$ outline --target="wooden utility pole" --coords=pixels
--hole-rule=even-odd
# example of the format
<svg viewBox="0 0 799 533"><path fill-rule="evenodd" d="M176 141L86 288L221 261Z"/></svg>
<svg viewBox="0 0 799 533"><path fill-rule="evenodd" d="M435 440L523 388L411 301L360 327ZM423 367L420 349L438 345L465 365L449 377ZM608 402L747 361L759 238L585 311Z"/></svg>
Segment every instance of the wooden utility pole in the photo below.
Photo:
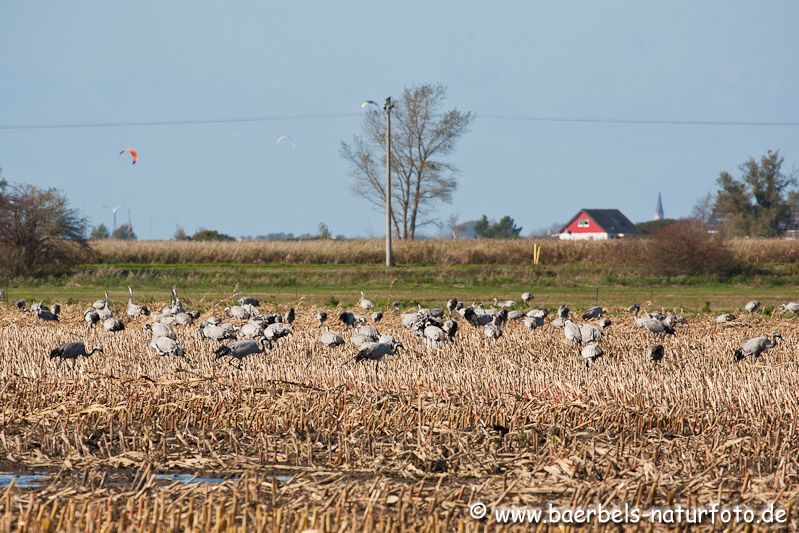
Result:
<svg viewBox="0 0 799 533"><path fill-rule="evenodd" d="M386 183L385 190L386 212L386 266L389 267L393 265L392 243L391 230L391 111L394 106L389 96L386 100L383 108L386 114L386 135L385 139L386 151Z"/></svg>

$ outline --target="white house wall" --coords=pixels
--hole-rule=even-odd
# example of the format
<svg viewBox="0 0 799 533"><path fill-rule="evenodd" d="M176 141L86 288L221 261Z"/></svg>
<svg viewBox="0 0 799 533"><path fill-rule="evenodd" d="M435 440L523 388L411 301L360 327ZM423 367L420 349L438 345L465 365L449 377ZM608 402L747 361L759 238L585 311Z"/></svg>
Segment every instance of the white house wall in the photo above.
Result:
<svg viewBox="0 0 799 533"><path fill-rule="evenodd" d="M559 234L559 240L608 240L610 235L606 232L598 233L563 233Z"/></svg>

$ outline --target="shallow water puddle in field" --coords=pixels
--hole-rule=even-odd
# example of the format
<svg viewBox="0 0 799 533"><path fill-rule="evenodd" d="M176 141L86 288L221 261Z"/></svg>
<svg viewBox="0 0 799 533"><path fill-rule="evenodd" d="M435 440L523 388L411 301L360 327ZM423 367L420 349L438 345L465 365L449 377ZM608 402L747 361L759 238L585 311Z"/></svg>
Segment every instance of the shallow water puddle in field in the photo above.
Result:
<svg viewBox="0 0 799 533"><path fill-rule="evenodd" d="M16 486L28 488L42 486L43 480L48 476L45 474L39 474L21 475L5 473L0 473L0 488L9 486L14 481Z"/></svg>
<svg viewBox="0 0 799 533"><path fill-rule="evenodd" d="M239 480L239 477L230 477L226 478L209 476L203 476L188 474L154 474L157 480L171 483L174 482L185 484L200 484L217 485L227 481L234 482ZM293 476L283 475L274 476L278 482L283 483L290 481Z"/></svg>
<svg viewBox="0 0 799 533"><path fill-rule="evenodd" d="M235 481L239 478L229 478L198 476L187 474L156 474L155 478L160 481L175 482L186 484L204 484L217 485L227 481Z"/></svg>

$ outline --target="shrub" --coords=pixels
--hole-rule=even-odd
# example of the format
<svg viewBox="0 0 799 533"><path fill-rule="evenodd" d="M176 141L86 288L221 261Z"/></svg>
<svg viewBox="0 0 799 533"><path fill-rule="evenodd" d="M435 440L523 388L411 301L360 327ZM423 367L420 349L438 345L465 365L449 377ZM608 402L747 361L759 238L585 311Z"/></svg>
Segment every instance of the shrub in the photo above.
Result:
<svg viewBox="0 0 799 533"><path fill-rule="evenodd" d="M651 273L660 276L695 275L717 275L726 276L736 273L740 268L725 241L719 236L709 233L707 228L703 223L693 220L683 220L657 230L652 235L647 246L647 266Z"/></svg>
<svg viewBox="0 0 799 533"><path fill-rule="evenodd" d="M9 187L0 181L0 272L11 277L30 276L55 271L66 266L86 260L90 251L85 238L88 226L86 219L80 216L76 210L69 207L66 197L54 189L42 190L30 185L21 184Z"/></svg>

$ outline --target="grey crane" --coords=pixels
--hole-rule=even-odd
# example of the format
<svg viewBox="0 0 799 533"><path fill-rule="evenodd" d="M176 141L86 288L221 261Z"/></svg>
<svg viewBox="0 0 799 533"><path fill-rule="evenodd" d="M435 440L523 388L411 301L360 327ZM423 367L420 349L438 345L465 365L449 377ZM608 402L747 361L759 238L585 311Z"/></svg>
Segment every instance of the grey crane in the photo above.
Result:
<svg viewBox="0 0 799 533"><path fill-rule="evenodd" d="M744 309L747 313L751 314L761 307L761 303L759 301L754 300L747 302L744 307Z"/></svg>
<svg viewBox="0 0 799 533"><path fill-rule="evenodd" d="M358 316L351 312L346 311L339 314L339 321L343 323L346 328L354 327L358 324L362 324L366 322L363 318Z"/></svg>
<svg viewBox="0 0 799 533"><path fill-rule="evenodd" d="M326 311L322 310L317 313L317 319L319 323L320 326L323 326L326 321L328 317L328 313Z"/></svg>
<svg viewBox="0 0 799 533"><path fill-rule="evenodd" d="M393 309L395 312L396 313L400 313L401 311L402 304L398 301L394 301L392 304Z"/></svg>
<svg viewBox="0 0 799 533"><path fill-rule="evenodd" d="M92 307L99 310L107 306L108 300L108 294L106 290L104 293L104 299L100 299L93 302Z"/></svg>
<svg viewBox="0 0 799 533"><path fill-rule="evenodd" d="M359 305L362 309L367 310L371 310L374 306L373 302L370 300L366 299L363 291L360 292L361 296L359 301Z"/></svg>
<svg viewBox="0 0 799 533"><path fill-rule="evenodd" d="M320 336L320 342L324 345L329 348L335 348L344 344L345 342L343 338L336 333L330 331L328 327L325 332Z"/></svg>
<svg viewBox="0 0 799 533"><path fill-rule="evenodd" d="M579 325L566 318L564 321L563 332L566 339L569 343L575 344L579 346L583 343L583 339L581 331Z"/></svg>
<svg viewBox="0 0 799 533"><path fill-rule="evenodd" d="M737 317L734 315L730 313L724 313L719 315L715 318L715 322L719 324L734 321Z"/></svg>
<svg viewBox="0 0 799 533"><path fill-rule="evenodd" d="M393 344L399 342L394 336L390 335L381 335L378 340L377 342L379 343L386 344Z"/></svg>
<svg viewBox="0 0 799 533"><path fill-rule="evenodd" d="M454 298L450 298L446 303L446 307L450 314L454 312L456 309L458 304L458 300Z"/></svg>
<svg viewBox="0 0 799 533"><path fill-rule="evenodd" d="M544 318L536 316L525 316L523 320L524 326L531 330L538 328L544 324Z"/></svg>
<svg viewBox="0 0 799 533"><path fill-rule="evenodd" d="M150 346L158 355L163 356L173 355L174 356L184 356L185 354L184 349L179 345L177 341L169 337L161 336L155 337L151 340Z"/></svg>
<svg viewBox="0 0 799 533"><path fill-rule="evenodd" d="M96 325L100 320L99 314L98 314L97 310L90 306L84 313L84 320L87 325L86 329L88 332L92 328L96 326Z"/></svg>
<svg viewBox="0 0 799 533"><path fill-rule="evenodd" d="M446 320L442 326L443 331L444 331L452 342L458 330L458 322L454 320Z"/></svg>
<svg viewBox="0 0 799 533"><path fill-rule="evenodd" d="M288 325L281 323L276 323L268 325L265 329L264 332L266 339L270 341L270 347L272 341L276 341L281 338L288 336L292 333L292 328Z"/></svg>
<svg viewBox="0 0 799 533"><path fill-rule="evenodd" d="M602 330L609 328L612 324L612 322L609 318L605 317L604 317L599 321L599 325Z"/></svg>
<svg viewBox="0 0 799 533"><path fill-rule="evenodd" d="M734 360L737 362L742 360L747 356L752 355L755 361L757 360L760 355L768 349L775 347L777 344L777 338L783 339L782 335L777 332L772 334L771 338L764 336L746 339L739 348L734 351Z"/></svg>
<svg viewBox="0 0 799 533"><path fill-rule="evenodd" d="M28 310L26 303L24 299L19 299L15 304L16 308L21 311L23 312L27 312Z"/></svg>
<svg viewBox="0 0 799 533"><path fill-rule="evenodd" d="M199 311L193 311L187 312L183 311L185 312L180 312L174 315L174 323L184 326L188 326L192 325L194 320L199 317Z"/></svg>
<svg viewBox="0 0 799 533"><path fill-rule="evenodd" d="M113 313L110 307L107 292L105 292L105 298L101 307L97 308L96 306L97 302L93 304L101 320L105 320L112 317Z"/></svg>
<svg viewBox="0 0 799 533"><path fill-rule="evenodd" d="M252 314L243 306L233 306L231 307L227 307L224 309L225 315L242 320L248 320Z"/></svg>
<svg viewBox="0 0 799 533"><path fill-rule="evenodd" d="M172 300L170 305L163 307L160 313L161 317L168 316L173 316L181 312L185 311L177 294L176 286L171 289Z"/></svg>
<svg viewBox="0 0 799 533"><path fill-rule="evenodd" d="M244 309L250 316L251 317L259 316L261 313L259 308L250 304L241 304L240 307Z"/></svg>
<svg viewBox="0 0 799 533"><path fill-rule="evenodd" d="M248 305L256 307L260 307L260 303L259 300L253 297L247 296L243 296L238 300L241 305Z"/></svg>
<svg viewBox="0 0 799 533"><path fill-rule="evenodd" d="M377 338L381 335L380 334L377 328L373 326L369 326L363 325L365 326L360 326L356 328L356 333L374 337Z"/></svg>
<svg viewBox="0 0 799 533"><path fill-rule="evenodd" d="M371 318L374 323L376 323L381 321L383 317L383 313L378 311L376 312L371 313Z"/></svg>
<svg viewBox="0 0 799 533"><path fill-rule="evenodd" d="M598 344L592 343L584 346L581 351L581 356L585 364L586 368L588 368L597 361L596 360L604 355L603 349Z"/></svg>
<svg viewBox="0 0 799 533"><path fill-rule="evenodd" d="M496 298L493 298L494 305L501 308L510 308L515 306L515 302L512 300L499 300L495 297Z"/></svg>
<svg viewBox="0 0 799 533"><path fill-rule="evenodd" d="M111 317L103 321L103 328L107 331L112 332L116 332L123 331L125 328L124 324L117 318Z"/></svg>
<svg viewBox="0 0 799 533"><path fill-rule="evenodd" d="M200 326L199 330L202 338L218 341L220 342L226 339L232 339L236 337L236 330L208 323L204 326Z"/></svg>
<svg viewBox="0 0 799 533"><path fill-rule="evenodd" d="M587 320L600 317L606 313L605 309L600 306L593 306L589 308L583 315L583 319Z"/></svg>
<svg viewBox="0 0 799 533"><path fill-rule="evenodd" d="M59 315L50 310L43 307L40 307L37 311L37 317L44 321L59 321ZM60 311L60 308L55 309Z"/></svg>
<svg viewBox="0 0 799 533"><path fill-rule="evenodd" d="M153 338L158 337L167 337L176 340L176 336L173 330L167 325L156 322L151 324L149 323L144 325L144 329L151 332Z"/></svg>
<svg viewBox="0 0 799 533"><path fill-rule="evenodd" d="M131 318L136 318L142 316L148 316L150 313L149 309L145 306L136 304L133 301L133 296L132 289L133 288L129 287L129 298L127 306L127 315Z"/></svg>
<svg viewBox="0 0 799 533"><path fill-rule="evenodd" d="M577 327L579 327L581 338L583 344L587 344L591 342L601 342L603 335L603 330L590 324L581 324Z"/></svg>
<svg viewBox="0 0 799 533"><path fill-rule="evenodd" d="M180 299L177 293L176 286L173 286L172 289L173 305L172 303L173 310L173 314L177 314L177 313L185 311L183 307Z"/></svg>
<svg viewBox="0 0 799 533"><path fill-rule="evenodd" d="M507 312L507 319L510 320L518 320L524 318L526 315L524 311L520 310L512 310Z"/></svg>
<svg viewBox="0 0 799 533"><path fill-rule="evenodd" d="M6 292L4 290L0 290L0 300L6 300Z"/></svg>
<svg viewBox="0 0 799 533"><path fill-rule="evenodd" d="M648 354L649 358L653 363L657 364L661 362L664 356L665 352L664 346L661 344L654 345L650 345L648 348Z"/></svg>
<svg viewBox="0 0 799 533"><path fill-rule="evenodd" d="M60 367L64 360L72 360L72 365L74 369L76 359L80 356L88 357L97 352L103 353L103 347L95 347L89 352L86 351L86 345L82 342L70 342L58 346L50 351L50 360L56 357L61 358L57 366Z"/></svg>
<svg viewBox="0 0 799 533"><path fill-rule="evenodd" d="M502 334L501 327L494 322L485 325L483 332L485 337L492 340L498 339Z"/></svg>
<svg viewBox="0 0 799 533"><path fill-rule="evenodd" d="M444 346L445 342L449 340L449 337L443 328L433 325L424 327L422 339L426 347L438 349Z"/></svg>
<svg viewBox="0 0 799 533"><path fill-rule="evenodd" d="M257 340L242 340L221 346L215 351L216 360L226 356L232 357L228 362L231 366L235 366L239 369L241 369L242 360L247 356L264 352L272 347L271 343L266 337L262 337ZM234 359L240 361L237 366L232 364Z"/></svg>
<svg viewBox="0 0 799 533"><path fill-rule="evenodd" d="M285 318L285 322L290 325L295 321L296 315L294 307L290 307L287 313Z"/></svg>
<svg viewBox="0 0 799 533"><path fill-rule="evenodd" d="M400 316L401 320L402 327L408 329L412 328L415 323L420 319L420 315L416 311L411 313L404 313Z"/></svg>
<svg viewBox="0 0 799 533"><path fill-rule="evenodd" d="M661 321L650 316L639 317L640 309L640 304L635 304L628 309L635 311L634 322L638 327L646 329L654 334L662 334L675 335L674 327L665 324Z"/></svg>
<svg viewBox="0 0 799 533"><path fill-rule="evenodd" d="M395 340L394 342L388 343L383 343L379 342L375 343L368 343L360 347L360 348L354 359L357 362L369 360L375 361L375 376L377 380L379 363L385 356L396 354L399 348L404 347L402 343Z"/></svg>
<svg viewBox="0 0 799 533"><path fill-rule="evenodd" d="M530 303L534 297L530 292L523 292L521 295L521 299L523 302L525 306L529 306Z"/></svg>
<svg viewBox="0 0 799 533"><path fill-rule="evenodd" d="M793 302L788 302L788 303L780 305L779 310L782 312L791 312L795 314L799 314L799 303Z"/></svg>
<svg viewBox="0 0 799 533"><path fill-rule="evenodd" d="M358 349L367 344L371 343L378 342L379 338L379 334L375 332L369 331L361 332L356 329L356 333L352 335L350 340L353 345Z"/></svg>
<svg viewBox="0 0 799 533"><path fill-rule="evenodd" d="M568 306L563 305L558 308L557 317L550 323L552 327L563 328L565 325L565 323L569 316L570 310Z"/></svg>
<svg viewBox="0 0 799 533"><path fill-rule="evenodd" d="M668 315L663 321L664 325L668 326L673 328L674 326L687 324L687 319L684 317L679 315L673 316L675 315Z"/></svg>
<svg viewBox="0 0 799 533"><path fill-rule="evenodd" d="M260 322L256 321L250 321L242 326L239 331L239 335L244 338L254 339L260 337L264 335L264 324Z"/></svg>

